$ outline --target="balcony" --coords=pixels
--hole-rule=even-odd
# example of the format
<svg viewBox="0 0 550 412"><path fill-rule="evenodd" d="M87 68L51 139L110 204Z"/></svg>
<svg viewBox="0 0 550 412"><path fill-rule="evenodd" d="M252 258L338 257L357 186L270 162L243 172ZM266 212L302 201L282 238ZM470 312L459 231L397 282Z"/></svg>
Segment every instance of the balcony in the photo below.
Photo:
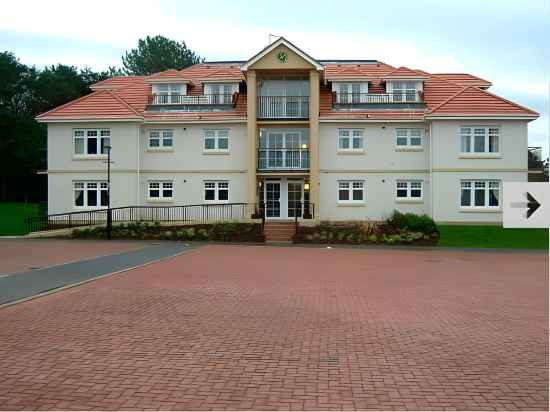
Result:
<svg viewBox="0 0 550 412"><path fill-rule="evenodd" d="M258 148L258 171L303 171L309 169L309 150L300 148L281 149Z"/></svg>
<svg viewBox="0 0 550 412"><path fill-rule="evenodd" d="M258 100L257 119L309 119L309 96L259 96Z"/></svg>
<svg viewBox="0 0 550 412"><path fill-rule="evenodd" d="M412 91L395 91L391 93L346 93L332 92L332 101L333 107L337 108L348 109L372 107L373 105L377 105L381 108L395 108L424 107L421 91L410 90Z"/></svg>
<svg viewBox="0 0 550 412"><path fill-rule="evenodd" d="M231 94L217 94L195 95L169 94L153 94L149 96L147 110L152 111L179 110L190 111L219 111L232 110L235 106L238 99L239 93Z"/></svg>

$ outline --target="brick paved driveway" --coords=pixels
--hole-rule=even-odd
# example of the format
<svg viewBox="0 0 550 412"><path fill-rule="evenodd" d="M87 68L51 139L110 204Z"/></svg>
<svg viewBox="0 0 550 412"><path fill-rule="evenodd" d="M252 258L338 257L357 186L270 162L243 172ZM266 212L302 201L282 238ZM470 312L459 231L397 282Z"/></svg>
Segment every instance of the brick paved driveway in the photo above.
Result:
<svg viewBox="0 0 550 412"><path fill-rule="evenodd" d="M548 254L449 252L219 246L210 245L172 259L0 310L0 405L2 409L246 409L548 409Z"/></svg>

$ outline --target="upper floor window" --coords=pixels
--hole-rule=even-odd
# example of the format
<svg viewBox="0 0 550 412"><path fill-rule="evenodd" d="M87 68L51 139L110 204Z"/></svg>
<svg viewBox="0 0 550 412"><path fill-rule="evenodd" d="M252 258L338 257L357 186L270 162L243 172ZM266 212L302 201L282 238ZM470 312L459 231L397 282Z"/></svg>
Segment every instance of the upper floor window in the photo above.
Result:
<svg viewBox="0 0 550 412"><path fill-rule="evenodd" d="M397 102L413 102L417 101L417 82L413 81L394 81L390 83L391 92L390 94L392 101Z"/></svg>
<svg viewBox="0 0 550 412"><path fill-rule="evenodd" d="M338 151L364 151L364 129L339 129L338 138Z"/></svg>
<svg viewBox="0 0 550 412"><path fill-rule="evenodd" d="M101 207L108 207L108 183L104 181L73 181L74 202L74 206L78 208Z"/></svg>
<svg viewBox="0 0 550 412"><path fill-rule="evenodd" d="M229 152L229 130L225 129L216 130L210 129L204 130L204 152Z"/></svg>
<svg viewBox="0 0 550 412"><path fill-rule="evenodd" d="M334 83L333 89L336 93L337 98L336 103L366 103L368 96L368 82L351 82L349 83Z"/></svg>
<svg viewBox="0 0 550 412"><path fill-rule="evenodd" d="M396 146L400 148L422 148L422 129L396 129Z"/></svg>
<svg viewBox="0 0 550 412"><path fill-rule="evenodd" d="M107 148L110 144L110 129L73 129L74 145L74 154L82 156L99 156L107 154Z"/></svg>
<svg viewBox="0 0 550 412"><path fill-rule="evenodd" d="M500 181L480 180L471 181L469 180L466 181L461 181L461 207L468 208L468 207L479 208L498 208L500 204Z"/></svg>
<svg viewBox="0 0 550 412"><path fill-rule="evenodd" d="M232 100L232 94L238 91L238 83L206 83L204 86L204 93L210 101L214 104L231 104Z"/></svg>
<svg viewBox="0 0 550 412"><path fill-rule="evenodd" d="M217 201L224 202L228 201L229 187L229 181L204 181L204 190L205 188L204 197L205 201Z"/></svg>
<svg viewBox="0 0 550 412"><path fill-rule="evenodd" d="M149 130L149 139L148 141L150 149L173 149L173 129L165 129L163 130Z"/></svg>
<svg viewBox="0 0 550 412"><path fill-rule="evenodd" d="M349 181L348 180L344 181L338 181L338 203L360 203L364 202L366 198L365 193L365 180L353 180Z"/></svg>
<svg viewBox="0 0 550 412"><path fill-rule="evenodd" d="M174 196L173 181L149 181L149 200L172 200Z"/></svg>
<svg viewBox="0 0 550 412"><path fill-rule="evenodd" d="M499 154L500 127L477 126L460 127L461 153L488 154Z"/></svg>
<svg viewBox="0 0 550 412"><path fill-rule="evenodd" d="M175 104L179 103L182 99L181 96L186 94L186 85L176 84L154 84L155 103L158 104L166 104L170 103Z"/></svg>
<svg viewBox="0 0 550 412"><path fill-rule="evenodd" d="M416 180L407 181L401 180L396 181L396 198L399 200L404 200L408 199L413 200L421 200L423 196L422 189L422 181Z"/></svg>

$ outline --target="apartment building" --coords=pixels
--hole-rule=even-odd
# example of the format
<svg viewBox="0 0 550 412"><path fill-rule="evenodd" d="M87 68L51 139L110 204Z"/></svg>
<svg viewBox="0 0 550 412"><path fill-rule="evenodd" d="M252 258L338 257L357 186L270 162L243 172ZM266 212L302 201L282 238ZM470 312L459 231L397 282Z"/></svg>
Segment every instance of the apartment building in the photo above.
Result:
<svg viewBox="0 0 550 412"><path fill-rule="evenodd" d="M317 60L281 37L246 61L204 62L179 71L170 70L149 76L115 77L93 85L93 93L38 116L48 127L48 197L49 214L103 208L107 206L106 147L110 144L112 160L111 201L113 206L227 203L257 204L267 219L311 218L315 221L383 220L395 209L405 212L427 213L439 222L500 222L503 181L527 181L527 123L539 116L536 112L488 92L491 82L469 74L428 72L404 67L394 67L376 60Z"/></svg>

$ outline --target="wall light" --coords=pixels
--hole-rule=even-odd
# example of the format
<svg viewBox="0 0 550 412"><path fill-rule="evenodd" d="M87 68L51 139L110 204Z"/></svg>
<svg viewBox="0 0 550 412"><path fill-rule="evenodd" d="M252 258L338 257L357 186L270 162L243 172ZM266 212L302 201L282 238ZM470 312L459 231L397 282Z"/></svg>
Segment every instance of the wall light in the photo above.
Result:
<svg viewBox="0 0 550 412"><path fill-rule="evenodd" d="M304 183L304 189L305 191L309 191L310 187L310 184L308 183Z"/></svg>
<svg viewBox="0 0 550 412"><path fill-rule="evenodd" d="M307 149L308 147L308 145L304 143L304 144L301 145L302 150L303 149Z"/></svg>

